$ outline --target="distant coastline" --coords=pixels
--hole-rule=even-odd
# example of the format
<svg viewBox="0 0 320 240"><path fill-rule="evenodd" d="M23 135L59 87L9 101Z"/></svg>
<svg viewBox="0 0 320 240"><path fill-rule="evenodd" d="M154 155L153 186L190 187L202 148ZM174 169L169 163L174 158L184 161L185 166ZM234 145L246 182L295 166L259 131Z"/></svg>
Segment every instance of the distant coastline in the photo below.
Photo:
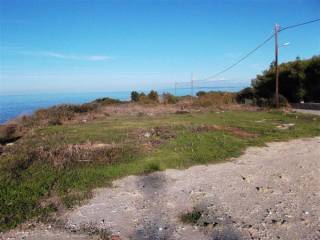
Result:
<svg viewBox="0 0 320 240"><path fill-rule="evenodd" d="M121 100L125 100L129 99L130 91L124 91L120 92L94 92L72 93L44 93L22 94L12 94L0 95L0 125L10 120L22 115L27 115L32 114L36 110L40 108L46 108L54 105L63 104L80 104L94 100L101 97L109 97Z"/></svg>
<svg viewBox="0 0 320 240"><path fill-rule="evenodd" d="M108 97L121 100L129 100L131 91L116 91L112 92L85 92L63 93L42 93L20 94L0 94L0 125L19 116L32 114L36 110L40 108L46 108L54 105L63 104L80 104L92 101L98 98L104 97ZM206 91L212 90L217 91L239 91L242 87L231 89L220 87L218 88L206 89ZM180 96L190 94L190 89L179 89L176 94ZM175 93L175 90L172 88L170 89L161 89L157 90L160 94L166 92ZM146 92L150 90L140 90ZM197 88L194 93L195 93L199 90Z"/></svg>

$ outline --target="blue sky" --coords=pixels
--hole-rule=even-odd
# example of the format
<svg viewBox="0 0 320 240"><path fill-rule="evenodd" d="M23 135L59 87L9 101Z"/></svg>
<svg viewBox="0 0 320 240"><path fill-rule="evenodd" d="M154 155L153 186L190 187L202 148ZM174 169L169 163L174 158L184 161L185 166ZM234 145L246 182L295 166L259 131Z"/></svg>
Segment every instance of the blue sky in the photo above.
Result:
<svg viewBox="0 0 320 240"><path fill-rule="evenodd" d="M173 82L188 81L193 71L196 79L202 79L219 71L241 57L271 34L275 23L285 26L313 19L320 17L320 0L290 0L285 1L249 0L218 1L188 0L182 1L149 0L113 1L37 0L0 0L1 45L0 50L0 93L58 92L105 91L111 91L173 87ZM281 32L280 43L290 42L290 46L280 49L280 61L292 60L297 56L307 58L320 53L320 22ZM229 85L241 83L245 85L272 62L274 53L274 42L271 41L249 58L231 70L218 77Z"/></svg>

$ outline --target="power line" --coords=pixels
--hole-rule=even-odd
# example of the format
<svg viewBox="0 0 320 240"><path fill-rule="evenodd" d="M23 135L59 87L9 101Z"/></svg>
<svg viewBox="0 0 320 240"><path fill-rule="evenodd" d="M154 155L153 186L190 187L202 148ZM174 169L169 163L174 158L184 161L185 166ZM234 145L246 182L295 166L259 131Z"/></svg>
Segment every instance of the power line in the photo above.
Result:
<svg viewBox="0 0 320 240"><path fill-rule="evenodd" d="M245 55L245 56L240 59L236 62L217 73L201 80L197 80L200 81L205 81L213 78L231 69L247 58L273 38L275 34L273 34L270 36L256 47ZM293 28L308 24L320 21L320 18L312 20L309 21L296 24L288 26L285 27L280 29L279 32L283 31L287 29Z"/></svg>
<svg viewBox="0 0 320 240"><path fill-rule="evenodd" d="M313 23L319 21L320 21L320 18L316 19L305 22L292 25L281 28L279 31L280 32L284 30L297 27L308 24Z"/></svg>
<svg viewBox="0 0 320 240"><path fill-rule="evenodd" d="M236 62L231 65L227 67L221 71L213 75L199 81L205 81L215 77L229 70L234 67L247 58L251 55L256 51L259 49L268 42L274 37L274 34L273 34L270 36L261 43L259 45L249 52L243 57Z"/></svg>

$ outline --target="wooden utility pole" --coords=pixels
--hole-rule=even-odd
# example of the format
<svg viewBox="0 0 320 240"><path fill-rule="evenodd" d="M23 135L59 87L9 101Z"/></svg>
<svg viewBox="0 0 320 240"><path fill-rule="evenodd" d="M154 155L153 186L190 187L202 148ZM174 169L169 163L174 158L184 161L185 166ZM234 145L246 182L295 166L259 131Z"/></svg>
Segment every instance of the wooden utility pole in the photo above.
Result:
<svg viewBox="0 0 320 240"><path fill-rule="evenodd" d="M278 33L280 29L280 26L277 24L275 24L275 72L276 76L275 95L275 100L276 108L279 108L279 77L278 60L278 48L279 50L278 41Z"/></svg>

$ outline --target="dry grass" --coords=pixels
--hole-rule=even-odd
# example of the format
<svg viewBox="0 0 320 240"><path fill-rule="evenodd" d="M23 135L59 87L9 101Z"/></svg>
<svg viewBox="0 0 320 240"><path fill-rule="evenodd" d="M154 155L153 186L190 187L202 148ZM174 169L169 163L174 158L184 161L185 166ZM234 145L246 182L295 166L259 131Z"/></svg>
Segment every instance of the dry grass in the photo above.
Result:
<svg viewBox="0 0 320 240"><path fill-rule="evenodd" d="M248 138L256 137L260 136L258 134L249 132L236 127L230 127L219 125L203 125L205 126L200 126L193 129L193 132L199 133L203 132L216 131L225 131L239 137L243 137Z"/></svg>
<svg viewBox="0 0 320 240"><path fill-rule="evenodd" d="M202 106L206 107L211 106L221 106L233 104L236 104L236 93L224 92L210 92L201 95L197 98L194 100L193 104L196 106Z"/></svg>

